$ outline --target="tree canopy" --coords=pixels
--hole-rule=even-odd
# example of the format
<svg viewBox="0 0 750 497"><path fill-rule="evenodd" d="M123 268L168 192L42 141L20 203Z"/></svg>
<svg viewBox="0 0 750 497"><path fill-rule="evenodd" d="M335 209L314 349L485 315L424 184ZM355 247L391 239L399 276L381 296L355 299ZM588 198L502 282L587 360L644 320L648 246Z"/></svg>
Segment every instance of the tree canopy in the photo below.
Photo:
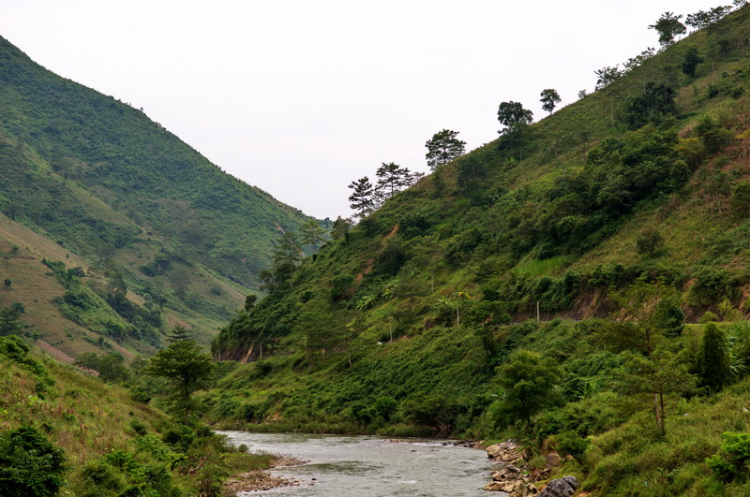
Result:
<svg viewBox="0 0 750 497"><path fill-rule="evenodd" d="M543 110L547 111L551 114L558 103L561 102L561 98L559 94L556 90L552 89L546 89L541 92L541 100Z"/></svg>
<svg viewBox="0 0 750 497"><path fill-rule="evenodd" d="M187 425L193 407L191 397L194 392L207 386L209 379L214 367L208 354L203 352L194 340L187 339L174 342L165 349L153 356L144 370L149 375L163 378L170 382L176 389L173 395L175 402L175 411L183 414L183 422Z"/></svg>
<svg viewBox="0 0 750 497"><path fill-rule="evenodd" d="M390 198L403 188L409 183L410 173L409 168L404 168L392 162L388 163L383 163L378 169L376 173L377 179L377 194L384 200Z"/></svg>
<svg viewBox="0 0 750 497"><path fill-rule="evenodd" d="M675 15L671 12L664 12L654 25L649 25L649 29L653 29L657 31L659 35L659 43L664 48L674 44L676 37L686 33L686 26L679 20L684 16L680 15Z"/></svg>
<svg viewBox="0 0 750 497"><path fill-rule="evenodd" d="M375 198L374 200L375 189L367 176L352 182L347 186L352 190L352 194L349 196L350 206L355 211L355 217L364 218L375 209Z"/></svg>
<svg viewBox="0 0 750 497"><path fill-rule="evenodd" d="M498 132L501 134L510 134L520 130L533 122L533 111L525 109L521 103L512 101L500 103L498 111L498 121L506 128Z"/></svg>
<svg viewBox="0 0 750 497"><path fill-rule="evenodd" d="M458 139L457 136L459 132L447 129L444 129L439 132L434 134L432 138L427 141L425 145L428 151L426 155L427 163L431 170L433 171L438 167L452 161L465 153L465 148L466 142Z"/></svg>

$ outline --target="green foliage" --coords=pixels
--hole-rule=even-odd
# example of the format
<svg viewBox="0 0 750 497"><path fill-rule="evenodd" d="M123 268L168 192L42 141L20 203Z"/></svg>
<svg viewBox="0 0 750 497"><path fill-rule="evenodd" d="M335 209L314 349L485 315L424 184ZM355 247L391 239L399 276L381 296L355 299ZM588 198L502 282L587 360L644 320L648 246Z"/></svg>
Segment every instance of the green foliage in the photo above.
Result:
<svg viewBox="0 0 750 497"><path fill-rule="evenodd" d="M93 353L86 353L82 354L76 359L75 364L86 368L92 369L100 373L100 377L103 381L110 382L121 382L130 379L130 372L124 364L124 359L122 355L113 351L112 353L100 355Z"/></svg>
<svg viewBox="0 0 750 497"><path fill-rule="evenodd" d="M24 329L24 326L20 319L22 312L20 307L11 305L11 306L0 308L0 337L10 335L21 335Z"/></svg>
<svg viewBox="0 0 750 497"><path fill-rule="evenodd" d="M202 352L199 346L192 340L187 339L174 342L151 358L148 365L144 370L146 374L163 378L170 382L176 388L172 396L176 400L175 411L182 414L183 421L186 425L190 418L190 414L194 407L191 397L195 391L204 387L208 384L213 368L210 356Z"/></svg>
<svg viewBox="0 0 750 497"><path fill-rule="evenodd" d="M532 111L525 109L521 103L512 101L500 103L498 111L498 120L505 128L499 133L511 135L522 130L533 121L533 115Z"/></svg>
<svg viewBox="0 0 750 497"><path fill-rule="evenodd" d="M700 378L700 384L710 392L718 392L731 383L733 375L730 366L730 358L728 348L726 334L714 323L709 323L705 326L695 367L696 372Z"/></svg>
<svg viewBox="0 0 750 497"><path fill-rule="evenodd" d="M675 15L671 12L666 12L660 16L660 17L655 24L649 26L649 29L653 29L657 31L659 35L659 43L664 47L668 47L674 43L676 37L685 33L686 29L685 25L679 20L684 16L680 15Z"/></svg>
<svg viewBox="0 0 750 497"><path fill-rule="evenodd" d="M724 148L730 143L734 136L730 130L722 128L716 120L706 115L700 122L695 129L703 143L707 152L712 155L717 153Z"/></svg>
<svg viewBox="0 0 750 497"><path fill-rule="evenodd" d="M697 66L705 60L700 56L697 48L691 46L687 51L684 57L681 67L682 72L691 78L695 77L695 73Z"/></svg>
<svg viewBox="0 0 750 497"><path fill-rule="evenodd" d="M543 358L540 354L524 350L520 350L512 355L509 362L497 368L498 381L503 389L498 414L498 422L502 424L514 424L516 418L528 423L532 416L544 408L559 402L555 394L555 387L559 380L561 372L553 359Z"/></svg>
<svg viewBox="0 0 750 497"><path fill-rule="evenodd" d="M651 229L644 231L636 238L636 251L640 254L646 256L652 256L662 249L664 243L664 239L658 231Z"/></svg>
<svg viewBox="0 0 750 497"><path fill-rule="evenodd" d="M734 215L740 218L745 218L750 217L750 183L746 182L740 182L735 185L732 196L730 200L730 206Z"/></svg>
<svg viewBox="0 0 750 497"><path fill-rule="evenodd" d="M0 185L0 212L84 258L94 267L111 263L128 264L127 282L139 293L147 278L153 278L152 288L168 287L176 266L187 265L214 281L230 279L246 289L260 287L259 271L270 265L272 243L278 228L294 232L308 217L224 172L141 111L58 76L36 64L6 40L0 39L0 155L3 181ZM134 323L136 330L114 324L119 320L95 319L73 306L64 311L67 317L95 332L150 342L142 350L157 344L150 330L142 333L146 322ZM233 296L225 296L212 310L191 305L196 321L208 318L202 328L211 329L218 313L224 320L229 313L215 308L232 305ZM122 299L116 312L133 312ZM170 302L170 312L184 303Z"/></svg>
<svg viewBox="0 0 750 497"><path fill-rule="evenodd" d="M674 88L661 84L647 83L642 94L631 98L626 103L626 118L628 126L631 130L635 130L649 123L658 124L667 117L675 114L677 111L675 100L676 92Z"/></svg>
<svg viewBox="0 0 750 497"><path fill-rule="evenodd" d="M349 198L351 208L356 211L355 216L363 219L364 218L375 209L375 189L367 176L352 182L347 186L353 191Z"/></svg>
<svg viewBox="0 0 750 497"><path fill-rule="evenodd" d="M470 198L478 199L483 185L489 173L485 164L475 157L470 155L458 162L458 172L457 185L459 193Z"/></svg>
<svg viewBox="0 0 750 497"><path fill-rule="evenodd" d="M23 497L32 495L40 497L52 497L58 495L60 487L64 484L65 458L62 450L54 446L47 438L34 428L30 427L22 427L0 435L0 494L9 497Z"/></svg>
<svg viewBox="0 0 750 497"><path fill-rule="evenodd" d="M4 337L0 337L0 355L15 363L23 366L27 368L35 374L42 378L47 378L47 372L43 365L34 359L28 356L30 349L29 345L19 337L14 335Z"/></svg>
<svg viewBox="0 0 750 497"><path fill-rule="evenodd" d="M459 132L446 129L444 129L434 135L431 139L427 141L425 145L428 151L426 155L427 163L432 171L441 166L448 163L464 154L466 142L456 139Z"/></svg>
<svg viewBox="0 0 750 497"><path fill-rule="evenodd" d="M723 481L731 481L737 479L745 480L747 473L747 466L750 461L750 434L746 433L734 433L728 432L722 434L723 442L718 452L714 455L706 459L706 465L713 470L718 478Z"/></svg>
<svg viewBox="0 0 750 497"><path fill-rule="evenodd" d="M727 15L731 10L731 6L718 6L706 11L702 11L702 10L692 14L688 14L686 18L686 24L696 29L703 29L717 22Z"/></svg>
<svg viewBox="0 0 750 497"><path fill-rule="evenodd" d="M541 100L543 110L552 113L557 104L561 101L561 99L557 91L553 89L546 89L541 92Z"/></svg>

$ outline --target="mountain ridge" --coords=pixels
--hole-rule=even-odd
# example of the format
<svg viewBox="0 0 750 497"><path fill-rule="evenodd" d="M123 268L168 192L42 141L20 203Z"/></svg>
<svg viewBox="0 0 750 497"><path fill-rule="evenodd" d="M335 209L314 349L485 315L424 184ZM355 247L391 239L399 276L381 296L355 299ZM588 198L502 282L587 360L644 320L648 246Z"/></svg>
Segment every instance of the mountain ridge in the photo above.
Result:
<svg viewBox="0 0 750 497"><path fill-rule="evenodd" d="M279 231L296 231L309 217L258 189L229 175L139 110L46 70L4 39L0 37L0 168L4 180L0 186L0 211L12 221L19 222L67 249L66 259L75 253L86 261L84 278L96 287L99 294L112 300L118 286L135 306L153 306L170 317L167 321L192 326L204 344L224 320L230 317L248 293L261 291L259 273L270 264L270 255ZM126 327L141 326L114 314L109 317ZM11 305L14 286L1 297L0 305ZM66 344L64 352L75 355L77 345ZM130 304L122 301L121 313L131 313ZM34 311L35 302L25 302L28 311ZM56 260L42 254L42 259Z"/></svg>

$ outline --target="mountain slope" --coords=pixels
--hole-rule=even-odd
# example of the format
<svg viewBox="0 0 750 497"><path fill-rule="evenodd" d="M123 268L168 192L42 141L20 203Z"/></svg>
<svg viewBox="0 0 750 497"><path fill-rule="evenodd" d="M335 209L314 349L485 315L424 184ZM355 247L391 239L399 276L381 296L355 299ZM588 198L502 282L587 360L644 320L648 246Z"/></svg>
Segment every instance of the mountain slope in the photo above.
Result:
<svg viewBox="0 0 750 497"><path fill-rule="evenodd" d="M302 213L273 199L270 195L229 176L140 111L45 70L0 37L0 183L0 213L60 245L78 258L85 274L101 281L99 292L103 297L115 295L110 287L119 287L133 304L149 303L167 312L169 324L183 323L194 327L205 342L220 322L229 318L250 290L259 291L259 272L269 266L271 248L280 231L295 231L307 218ZM51 252L37 251L42 259L57 260ZM22 243L5 238L11 246L21 247ZM12 272L3 271L3 277L14 278Z"/></svg>
<svg viewBox="0 0 750 497"><path fill-rule="evenodd" d="M750 8L745 7L641 62L607 86L527 128L521 127L441 168L410 189L393 197L344 236L326 245L265 298L233 319L212 343L219 357L250 362L227 375L205 401L213 406L209 420L262 429L374 432L393 434L450 434L482 438L511 437L524 440L531 455L553 448L572 456L564 469L584 479L584 490L601 495L631 495L637 481L640 495L745 495L748 483L740 477L728 485L725 474L704 462L722 447L721 430L749 431L750 424L730 410L747 389L750 271L750 43ZM692 47L703 59L692 76L681 69ZM712 333L726 337L715 342L708 340Z"/></svg>

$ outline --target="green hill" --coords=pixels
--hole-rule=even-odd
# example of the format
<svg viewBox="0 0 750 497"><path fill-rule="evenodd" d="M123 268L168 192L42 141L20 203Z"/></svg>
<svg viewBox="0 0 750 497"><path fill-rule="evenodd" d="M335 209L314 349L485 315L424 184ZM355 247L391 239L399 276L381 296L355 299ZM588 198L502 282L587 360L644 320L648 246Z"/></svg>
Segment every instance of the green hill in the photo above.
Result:
<svg viewBox="0 0 750 497"><path fill-rule="evenodd" d="M232 320L212 343L216 356L248 362L223 378L205 400L213 406L208 419L256 429L367 432L523 439L531 455L554 448L571 456L563 469L580 477L584 490L607 495L644 495L746 495L744 446L721 441L723 431L748 432L750 421L738 409L747 388L750 258L750 91L750 8L745 7L660 52L643 57L599 90L533 125L506 132L497 140L443 166L411 188L400 193L288 275L279 263L274 291ZM684 68L693 48L702 60L694 69Z"/></svg>
<svg viewBox="0 0 750 497"><path fill-rule="evenodd" d="M0 207L4 218L0 242L6 255L0 276L16 281L0 297L0 307L22 302L29 314L54 314L57 305L15 296L34 287L60 287L62 279L40 263L44 260L66 262L66 271L75 267L81 288L91 290L91 302L62 312L74 337L62 350L72 356L88 347L77 334L93 332L118 341L129 340L144 351L159 341L155 337L163 326L181 323L195 328L204 342L242 303L247 292L259 290L259 272L269 266L272 245L279 232L294 231L309 217L227 174L137 109L46 71L5 40L0 38ZM35 271L15 273L31 256L36 262ZM60 327L36 327L43 336L62 334ZM58 292L59 299L72 298L69 284L67 297ZM54 251L45 238L59 245ZM25 228L40 236L31 238Z"/></svg>
<svg viewBox="0 0 750 497"><path fill-rule="evenodd" d="M132 392L119 386L108 385L79 371L43 357L17 337L0 336L0 477L0 492L4 495L28 495L43 496L66 495L90 496L145 495L173 496L192 495L221 495L221 482L230 474L269 466L270 456L244 454L225 446L225 442L204 427L180 425L157 409L131 398Z"/></svg>

